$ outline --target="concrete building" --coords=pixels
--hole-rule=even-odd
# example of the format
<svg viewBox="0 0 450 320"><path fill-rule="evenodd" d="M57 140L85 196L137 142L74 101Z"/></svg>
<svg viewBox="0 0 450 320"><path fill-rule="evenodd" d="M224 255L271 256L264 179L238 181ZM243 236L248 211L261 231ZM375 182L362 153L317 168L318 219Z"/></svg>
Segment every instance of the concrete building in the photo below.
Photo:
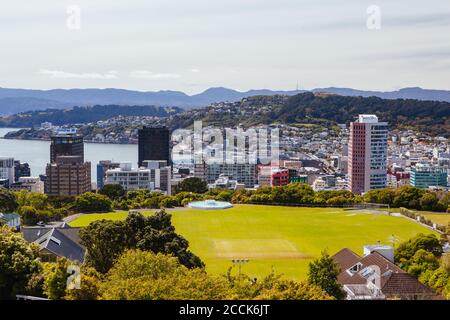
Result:
<svg viewBox="0 0 450 320"><path fill-rule="evenodd" d="M14 158L6 157L0 157L0 180L3 180L5 185L9 186L9 185L13 183L15 178L14 163Z"/></svg>
<svg viewBox="0 0 450 320"><path fill-rule="evenodd" d="M349 154L348 163L349 189L356 194L361 194L373 189L385 188L387 184L387 151L388 129L386 122L379 122L377 116L373 115L359 115L358 120L350 124Z"/></svg>
<svg viewBox="0 0 450 320"><path fill-rule="evenodd" d="M257 183L257 173L256 164L241 163L225 164L227 163L208 164L204 163L202 164L195 164L194 169L194 176L200 178L209 184L215 183L221 174L222 175L226 176L233 180L236 180L239 184L244 184L246 188L253 188Z"/></svg>
<svg viewBox="0 0 450 320"><path fill-rule="evenodd" d="M119 168L111 169L106 171L106 175L105 184L120 184L126 191L135 190L141 190L145 189L150 190L158 190L169 195L171 194L171 167L167 166L167 162L164 160L159 161L143 161L143 164L147 167L133 168L131 163L127 162L121 163Z"/></svg>
<svg viewBox="0 0 450 320"><path fill-rule="evenodd" d="M22 163L18 160L15 160L14 163L14 181L17 182L18 182L20 177L30 177L31 175L31 171L28 163Z"/></svg>
<svg viewBox="0 0 450 320"><path fill-rule="evenodd" d="M96 168L97 178L96 185L97 183L97 189L101 189L103 188L107 170L119 168L121 164L117 162L113 162L109 160L102 160L97 164Z"/></svg>
<svg viewBox="0 0 450 320"><path fill-rule="evenodd" d="M10 185L10 190L15 191L26 190L31 192L44 193L44 183L45 182L41 181L40 177L20 177L18 181Z"/></svg>
<svg viewBox="0 0 450 320"><path fill-rule="evenodd" d="M433 166L426 164L421 164L419 163L412 167L411 168L410 185L416 187L420 188L439 187L447 187L447 179L448 175L446 167Z"/></svg>
<svg viewBox="0 0 450 320"><path fill-rule="evenodd" d="M91 191L91 162L83 162L83 161L81 156L58 156L55 163L47 164L46 171L46 193L50 195L61 195L76 196Z"/></svg>

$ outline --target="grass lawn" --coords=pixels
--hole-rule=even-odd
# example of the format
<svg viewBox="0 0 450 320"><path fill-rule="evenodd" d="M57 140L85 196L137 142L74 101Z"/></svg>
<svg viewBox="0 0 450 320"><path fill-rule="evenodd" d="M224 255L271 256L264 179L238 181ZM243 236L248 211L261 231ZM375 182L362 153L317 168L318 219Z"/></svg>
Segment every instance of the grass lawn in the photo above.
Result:
<svg viewBox="0 0 450 320"><path fill-rule="evenodd" d="M450 222L450 214L446 213L421 213L421 215L435 223L445 226L449 226L448 225Z"/></svg>
<svg viewBox="0 0 450 320"><path fill-rule="evenodd" d="M300 280L305 277L309 262L325 249L332 255L345 246L362 255L363 244L389 243L392 235L403 241L419 233L431 233L432 231L402 217L397 217L331 208L303 208L245 205L236 205L234 208L214 211L189 209L171 212L177 232L189 240L191 250L202 258L209 272L215 274L225 274L233 258L247 258L251 261L242 267L243 272L253 277L261 277L269 273L273 269L289 278ZM69 224L74 227L86 226L92 221L104 218L114 220L124 219L128 213L94 214L82 216Z"/></svg>

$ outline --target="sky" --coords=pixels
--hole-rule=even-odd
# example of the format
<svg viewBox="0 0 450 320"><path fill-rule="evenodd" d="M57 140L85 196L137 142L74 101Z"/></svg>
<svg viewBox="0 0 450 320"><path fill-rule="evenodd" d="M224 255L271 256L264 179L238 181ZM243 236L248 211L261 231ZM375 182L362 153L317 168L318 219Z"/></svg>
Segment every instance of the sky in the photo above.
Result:
<svg viewBox="0 0 450 320"><path fill-rule="evenodd" d="M370 90L390 91L405 87L420 87L432 89L450 89L450 1L446 0L229 0L42 0L36 1L16 0L0 4L0 87L39 89L68 88L120 88L144 91L177 90L192 94L201 92L210 87L227 87L242 91L263 88L281 90L308 89L334 86Z"/></svg>

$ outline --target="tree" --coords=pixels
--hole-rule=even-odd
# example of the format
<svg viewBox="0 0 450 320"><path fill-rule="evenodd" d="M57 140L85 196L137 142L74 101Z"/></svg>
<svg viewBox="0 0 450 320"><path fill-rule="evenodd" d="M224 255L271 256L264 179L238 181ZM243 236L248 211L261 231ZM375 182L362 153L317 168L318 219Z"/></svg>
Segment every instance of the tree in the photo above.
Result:
<svg viewBox="0 0 450 320"><path fill-rule="evenodd" d="M112 202L109 198L104 195L88 192L77 197L74 204L77 211L80 212L106 212L111 211Z"/></svg>
<svg viewBox="0 0 450 320"><path fill-rule="evenodd" d="M83 266L81 270L80 288L76 289L66 289L66 294L64 298L66 300L95 300L99 298L100 294L101 279L99 274L92 268L85 266Z"/></svg>
<svg viewBox="0 0 450 320"><path fill-rule="evenodd" d="M15 294L24 294L27 290L27 285L32 276L40 272L41 268L41 265L38 258L38 246L28 244L18 233L14 233L9 227L4 226L0 228L0 299L15 299Z"/></svg>
<svg viewBox="0 0 450 320"><path fill-rule="evenodd" d="M187 178L181 181L176 187L176 191L177 193L182 192L189 192L202 194L208 191L208 188L206 182L201 179L197 177L190 177L192 178Z"/></svg>
<svg viewBox="0 0 450 320"><path fill-rule="evenodd" d="M122 255L108 273L106 280L101 285L102 299L139 300L188 300L257 299L327 300L332 298L317 287L304 283L300 283L290 280L282 280L280 276L271 273L261 281L242 275L237 279L229 273L226 277L219 277L208 275L204 270L196 268L189 269L182 265L176 257L139 250L129 250Z"/></svg>
<svg viewBox="0 0 450 320"><path fill-rule="evenodd" d="M126 244L128 241L128 235L125 231L123 221L114 221L102 220L93 222L87 227L81 229L79 235L82 241L82 244L86 247L87 251L85 259L87 264L93 267L98 271L105 274L112 266L114 262L126 248Z"/></svg>
<svg viewBox="0 0 450 320"><path fill-rule="evenodd" d="M68 268L71 262L65 258L57 258L56 263L44 263L44 278L45 276L44 285L44 293L49 299L56 300L60 300L64 298L67 287L67 280L70 275L68 272Z"/></svg>
<svg viewBox="0 0 450 320"><path fill-rule="evenodd" d="M28 207L32 207L36 209L37 210L45 210L50 208L51 207L48 200L48 196L44 194L35 192L30 192L26 190L22 190L20 191L15 193L17 200L17 201L19 208L27 206Z"/></svg>
<svg viewBox="0 0 450 320"><path fill-rule="evenodd" d="M141 213L130 213L125 221L96 221L80 231L80 237L87 250L86 262L98 271L105 274L112 266L115 260L127 249L137 249L159 253L170 254L178 258L181 264L189 268L202 267L204 266L203 262L198 257L188 250L189 243L186 239L176 233L171 221L171 217L163 210L145 218Z"/></svg>
<svg viewBox="0 0 450 320"><path fill-rule="evenodd" d="M341 286L338 281L337 278L340 272L338 265L334 261L328 254L325 250L321 253L321 257L315 260L309 264L308 279L308 284L319 287L331 296L335 297L337 299L343 299L345 296Z"/></svg>
<svg viewBox="0 0 450 320"><path fill-rule="evenodd" d="M22 219L23 219L23 223L26 225L33 225L40 221L40 217L37 211L34 207L30 206L24 206L19 209L19 213Z"/></svg>
<svg viewBox="0 0 450 320"><path fill-rule="evenodd" d="M439 260L432 253L427 251L423 249L419 249L414 255L408 263L404 268L407 272L417 278L424 272L428 270L435 270L439 268Z"/></svg>
<svg viewBox="0 0 450 320"><path fill-rule="evenodd" d="M426 235L424 234L418 234L418 235L404 242L399 244L395 251L395 261L403 267L407 268L411 264L411 260L416 253L418 251L422 249L431 253L436 257L440 257L443 251L439 239L435 235L431 234Z"/></svg>
<svg viewBox="0 0 450 320"><path fill-rule="evenodd" d="M0 187L0 212L7 213L15 212L18 207L17 199L15 195L11 192L4 188Z"/></svg>
<svg viewBox="0 0 450 320"><path fill-rule="evenodd" d="M126 192L122 186L118 184L108 184L103 187L103 188L99 190L99 193L108 197L112 200L119 200L125 196Z"/></svg>
<svg viewBox="0 0 450 320"><path fill-rule="evenodd" d="M427 192L420 198L420 202L421 210L430 211L432 211L438 209L439 201L436 194L431 192Z"/></svg>

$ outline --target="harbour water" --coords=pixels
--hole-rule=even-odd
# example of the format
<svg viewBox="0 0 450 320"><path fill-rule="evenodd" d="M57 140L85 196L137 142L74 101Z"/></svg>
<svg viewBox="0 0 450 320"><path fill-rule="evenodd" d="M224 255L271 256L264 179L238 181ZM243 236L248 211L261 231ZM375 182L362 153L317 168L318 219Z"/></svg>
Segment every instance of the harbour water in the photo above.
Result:
<svg viewBox="0 0 450 320"><path fill-rule="evenodd" d="M45 169L46 165L50 160L50 141L24 140L16 140L2 139L7 132L18 130L14 128L0 128L0 157L12 157L16 160L29 163L31 170L31 176L37 176L40 174L45 174ZM85 161L91 161L92 181L96 181L96 164L101 160L112 160L118 162L132 162L133 166L137 166L138 156L138 149L137 145L112 144L84 143Z"/></svg>

